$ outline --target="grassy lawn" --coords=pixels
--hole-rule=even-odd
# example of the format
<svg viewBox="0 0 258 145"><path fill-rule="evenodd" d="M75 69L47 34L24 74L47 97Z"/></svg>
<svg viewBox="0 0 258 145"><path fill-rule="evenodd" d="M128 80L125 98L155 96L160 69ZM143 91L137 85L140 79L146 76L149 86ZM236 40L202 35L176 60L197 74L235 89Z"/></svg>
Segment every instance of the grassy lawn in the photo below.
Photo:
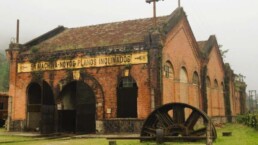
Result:
<svg viewBox="0 0 258 145"><path fill-rule="evenodd" d="M221 128L217 128L218 137L217 139L214 143L214 145L258 145L258 131L256 131L252 129L242 125L236 124L227 124ZM42 138L28 137L12 136L0 135L0 144L3 145L108 145L108 140L104 139L74 139L66 138L50 139ZM116 145L155 145L155 143L141 143L137 140L118 140ZM181 142L181 143L172 142L174 143L164 143L164 145L205 145L205 142L185 143ZM223 137L222 134L223 131L230 131L232 132L232 136L228 137ZM0 132L4 132L4 130L0 128Z"/></svg>

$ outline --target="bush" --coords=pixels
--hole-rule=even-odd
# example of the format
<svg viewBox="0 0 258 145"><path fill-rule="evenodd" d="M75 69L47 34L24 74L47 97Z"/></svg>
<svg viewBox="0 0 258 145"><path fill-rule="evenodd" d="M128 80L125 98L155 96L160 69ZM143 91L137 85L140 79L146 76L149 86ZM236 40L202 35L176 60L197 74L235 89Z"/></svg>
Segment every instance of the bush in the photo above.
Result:
<svg viewBox="0 0 258 145"><path fill-rule="evenodd" d="M248 126L253 128L258 129L258 114L247 114L245 115L240 115L236 117L238 118L236 118L238 123L244 124Z"/></svg>

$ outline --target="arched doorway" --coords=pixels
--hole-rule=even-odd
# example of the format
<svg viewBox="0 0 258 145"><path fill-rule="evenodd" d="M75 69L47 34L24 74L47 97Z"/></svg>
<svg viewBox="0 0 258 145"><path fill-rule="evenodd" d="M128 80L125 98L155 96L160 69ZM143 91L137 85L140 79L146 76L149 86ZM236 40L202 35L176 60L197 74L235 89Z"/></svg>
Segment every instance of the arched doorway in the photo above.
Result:
<svg viewBox="0 0 258 145"><path fill-rule="evenodd" d="M137 102L138 88L136 83L132 77L126 77L122 78L117 89L117 117L120 118L137 118Z"/></svg>
<svg viewBox="0 0 258 145"><path fill-rule="evenodd" d="M27 90L27 129L33 131L39 131L44 134L51 133L55 132L55 102L53 93L51 88L46 81L42 81L42 83L33 82L28 85Z"/></svg>
<svg viewBox="0 0 258 145"><path fill-rule="evenodd" d="M42 97L41 114L41 132L42 134L46 134L55 132L55 111L56 113L55 101L53 92L51 88L47 82L43 81L42 86L43 86L42 91Z"/></svg>
<svg viewBox="0 0 258 145"><path fill-rule="evenodd" d="M30 83L27 88L27 129L33 131L39 131L41 124L40 126L41 114L41 110L42 90L40 84L33 82L34 83Z"/></svg>
<svg viewBox="0 0 258 145"><path fill-rule="evenodd" d="M84 133L95 133L96 125L96 121L95 117L96 111L96 102L94 93L90 87L82 81L73 81L64 86L60 94L59 98L60 102L58 102L58 105L59 131L63 132Z"/></svg>

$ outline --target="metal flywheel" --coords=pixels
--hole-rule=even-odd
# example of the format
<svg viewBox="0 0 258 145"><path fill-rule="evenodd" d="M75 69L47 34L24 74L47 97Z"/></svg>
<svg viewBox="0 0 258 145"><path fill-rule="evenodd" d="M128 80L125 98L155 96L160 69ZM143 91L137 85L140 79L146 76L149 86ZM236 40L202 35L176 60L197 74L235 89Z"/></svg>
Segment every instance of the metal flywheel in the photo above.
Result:
<svg viewBox="0 0 258 145"><path fill-rule="evenodd" d="M187 140L197 140L206 139L208 134L211 139L214 140L217 138L217 134L215 128L207 114L200 110L190 105L182 103L170 103L162 106L153 111L147 118L142 128L141 133L142 141L149 140L153 140L156 136L160 136L157 130L162 130L162 135L165 141Z"/></svg>

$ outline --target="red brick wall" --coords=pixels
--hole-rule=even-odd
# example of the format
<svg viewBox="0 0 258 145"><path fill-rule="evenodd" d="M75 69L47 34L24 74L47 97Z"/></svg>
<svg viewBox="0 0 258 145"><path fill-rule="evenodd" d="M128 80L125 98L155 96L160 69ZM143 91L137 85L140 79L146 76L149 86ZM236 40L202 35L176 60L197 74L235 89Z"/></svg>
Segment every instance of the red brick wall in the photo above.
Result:
<svg viewBox="0 0 258 145"><path fill-rule="evenodd" d="M175 28L168 34L164 44L163 51L162 59L164 65L168 60L172 63L174 71L174 79L169 79L163 76L163 103L174 102L182 102L188 103L194 106L199 107L199 99L200 95L199 90L199 86L194 85L192 81L194 72L198 72L197 73L200 78L200 61L196 53L196 46L192 43L196 40L192 37L191 33L191 29L186 19L183 18ZM187 79L188 77L187 83L180 82L180 71L183 66L186 70L187 74ZM187 100L183 101L183 96L187 96Z"/></svg>
<svg viewBox="0 0 258 145"><path fill-rule="evenodd" d="M235 105L234 111L235 115L237 115L241 113L240 110L240 106L241 108L240 103L240 93L236 91L235 93L234 102L233 102Z"/></svg>
<svg viewBox="0 0 258 145"><path fill-rule="evenodd" d="M117 109L117 96L116 91L118 82L120 77L122 77L122 73L126 66L117 66L113 67L91 68L80 70L88 75L92 77L92 79L83 80L91 87L94 87L94 80L99 85L93 90L96 96L97 114L97 119L110 118L115 118ZM12 61L10 69L11 73L10 86L10 93L13 97L12 120L22 120L26 119L26 115L27 97L26 91L28 86L33 80L32 73L20 73L16 75L16 63ZM131 76L133 77L136 82L138 87L137 110L138 114L138 118L146 118L150 111L150 96L148 71L144 64L140 64L138 65L132 65L130 71ZM46 71L41 73L45 81L52 87L54 93L55 99L61 91L62 87L73 80L68 79L72 73L66 70L61 70L57 71ZM106 111L109 107L111 110L111 114L107 114ZM101 103L100 107L98 103Z"/></svg>
<svg viewBox="0 0 258 145"><path fill-rule="evenodd" d="M208 69L207 74L209 76L211 84L210 96L208 97L209 107L208 105L208 110L212 110L213 111L209 111L209 115L214 116L221 116L225 115L224 98L223 93L221 93L221 91L223 88L222 83L223 85L224 79L224 72L222 64L220 60L220 57L218 52L218 48L214 48L216 47L214 46L211 51L209 56L209 60L207 66ZM218 88L215 88L215 80L217 80L218 84Z"/></svg>

